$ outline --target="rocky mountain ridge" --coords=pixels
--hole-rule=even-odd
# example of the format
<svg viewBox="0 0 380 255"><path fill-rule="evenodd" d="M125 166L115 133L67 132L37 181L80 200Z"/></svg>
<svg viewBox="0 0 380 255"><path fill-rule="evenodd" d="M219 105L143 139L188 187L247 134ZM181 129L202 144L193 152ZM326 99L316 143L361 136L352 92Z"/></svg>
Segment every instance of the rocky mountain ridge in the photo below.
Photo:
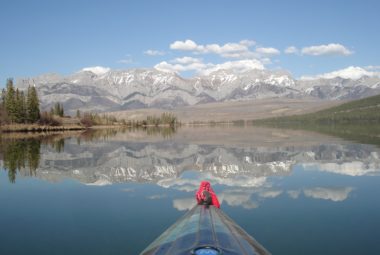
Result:
<svg viewBox="0 0 380 255"><path fill-rule="evenodd" d="M85 111L95 111L99 112L146 108L172 109L177 107L188 106L213 102L223 102L270 98L303 98L308 97L325 100L356 99L380 93L380 77L363 76L358 80L338 78L328 79L296 80L288 73L283 71L253 70L239 74L226 70L221 70L214 72L209 75L190 78L184 78L175 73L164 72L154 69L131 69L127 70L112 70L102 73L93 72L88 70L79 72L66 76L62 76L55 74L47 74L36 77L17 80L16 86L23 89L31 85L36 85L41 100L43 109L48 109L56 102L61 102L68 113L72 114L78 109Z"/></svg>

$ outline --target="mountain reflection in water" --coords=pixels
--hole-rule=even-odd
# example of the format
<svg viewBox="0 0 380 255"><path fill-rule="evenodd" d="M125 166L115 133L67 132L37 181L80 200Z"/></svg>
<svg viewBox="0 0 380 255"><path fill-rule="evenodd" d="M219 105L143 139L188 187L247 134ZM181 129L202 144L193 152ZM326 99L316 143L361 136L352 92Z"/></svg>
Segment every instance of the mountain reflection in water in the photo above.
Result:
<svg viewBox="0 0 380 255"><path fill-rule="evenodd" d="M296 165L306 170L315 170L351 176L380 175L380 166L379 149L371 145L357 144L306 132L257 128L236 128L210 127L208 128L185 128L175 135L175 130L102 130L80 133L53 135L36 138L2 138L1 143L2 166L8 171L9 180L15 183L17 170L21 176L32 176L53 182L69 178L90 185L105 185L115 183L135 182L140 183L155 183L162 187L191 192L195 190L201 179L210 179L215 184L221 184L231 189L221 194L221 200L235 206L238 200L246 208L255 208L255 203L244 203L257 191L260 198L273 198L284 192L271 189L270 177L291 175ZM285 191L294 199L301 193L308 197L339 201L346 198L353 188L349 187L316 187L295 191ZM180 211L184 207L185 202L174 201ZM193 172L191 178L187 177L186 172Z"/></svg>
<svg viewBox="0 0 380 255"><path fill-rule="evenodd" d="M223 210L273 254L379 254L380 250L376 237L380 235L379 204L375 202L380 191L379 179L380 171L380 149L374 145L362 144L310 132L249 127L226 127L183 127L178 130L122 130L108 129L81 133L71 132L41 136L34 134L23 136L12 134L1 135L0 152L0 163L5 171L0 170L0 237L2 241L0 254L138 254L181 215L194 205L194 193L202 179L210 180L219 197ZM46 244L38 244L40 240L46 240ZM23 246L17 245L21 239Z"/></svg>

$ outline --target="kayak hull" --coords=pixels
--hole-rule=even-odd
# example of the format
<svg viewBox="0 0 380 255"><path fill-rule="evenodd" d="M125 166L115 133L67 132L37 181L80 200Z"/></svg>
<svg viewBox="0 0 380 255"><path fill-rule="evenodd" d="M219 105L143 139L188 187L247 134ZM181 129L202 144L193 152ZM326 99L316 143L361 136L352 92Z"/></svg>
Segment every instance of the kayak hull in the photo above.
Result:
<svg viewBox="0 0 380 255"><path fill-rule="evenodd" d="M168 229L143 251L140 255L182 255L189 254L200 255L204 254L215 255L221 254L226 255L260 254L265 255L270 253L231 219L219 209L213 206L201 205L196 205L187 213Z"/></svg>

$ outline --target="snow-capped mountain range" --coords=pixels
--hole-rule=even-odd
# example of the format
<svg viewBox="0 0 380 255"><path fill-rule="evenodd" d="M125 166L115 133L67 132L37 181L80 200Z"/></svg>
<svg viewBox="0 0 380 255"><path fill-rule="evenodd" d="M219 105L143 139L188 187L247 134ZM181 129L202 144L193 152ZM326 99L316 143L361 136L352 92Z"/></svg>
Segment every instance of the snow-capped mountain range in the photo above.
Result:
<svg viewBox="0 0 380 255"><path fill-rule="evenodd" d="M152 108L171 109L181 106L189 106L203 103L232 101L252 99L285 97L290 98L300 98L309 97L319 99L337 100L342 99L356 99L380 93L380 78L376 76L363 76L357 79L353 79L337 77L328 79L324 78L308 79L295 79L288 73L284 71L254 70L238 74L228 70L219 70L206 76L198 76L191 78L184 78L175 73L164 72L154 69L107 70L89 69L84 69L69 76L62 76L55 74L47 74L36 77L17 80L16 86L22 89L32 85L36 85L41 100L43 109L49 109L55 102L61 102L67 113L73 113L78 109L85 111L96 111L100 112L144 108Z"/></svg>

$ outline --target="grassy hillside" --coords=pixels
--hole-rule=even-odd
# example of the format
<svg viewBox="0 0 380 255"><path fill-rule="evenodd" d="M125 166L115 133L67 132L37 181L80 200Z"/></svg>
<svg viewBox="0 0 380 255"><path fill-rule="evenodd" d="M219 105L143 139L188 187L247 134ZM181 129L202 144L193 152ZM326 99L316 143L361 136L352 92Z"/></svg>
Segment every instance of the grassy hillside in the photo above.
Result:
<svg viewBox="0 0 380 255"><path fill-rule="evenodd" d="M323 110L312 113L300 115L287 116L274 118L262 119L254 122L259 123L288 123L311 124L351 124L374 123L380 123L380 95L370 97L350 102Z"/></svg>
<svg viewBox="0 0 380 255"><path fill-rule="evenodd" d="M370 97L350 102L323 110L308 114L288 116L274 118L270 118L258 120L254 120L253 124L273 127L310 130L340 137L346 139L366 143L380 145L380 95Z"/></svg>

